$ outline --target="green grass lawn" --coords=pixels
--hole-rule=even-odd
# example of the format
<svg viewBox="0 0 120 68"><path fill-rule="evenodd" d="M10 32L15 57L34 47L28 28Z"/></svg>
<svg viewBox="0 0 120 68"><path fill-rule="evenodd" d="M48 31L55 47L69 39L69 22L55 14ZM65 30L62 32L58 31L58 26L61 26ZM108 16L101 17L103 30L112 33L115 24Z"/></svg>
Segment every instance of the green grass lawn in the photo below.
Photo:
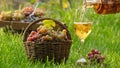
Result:
<svg viewBox="0 0 120 68"><path fill-rule="evenodd" d="M91 33L85 41L85 43L83 47L80 52L79 54L78 52L78 48L82 48L81 44L79 38L75 35L73 27L74 26L73 23L75 21L79 21L80 19L80 14L81 10L79 10L77 15L75 15L76 8L79 6L76 6L75 2L73 5L75 8L69 9L61 9L60 7L53 5L48 7L46 16L47 17L53 18L62 22L66 23L71 34L73 41L70 53L69 58L66 64L64 63L60 64L60 65L47 62L43 64L43 63L40 62L32 63L27 59L23 44L22 39L22 33L20 34L13 34L9 32L4 32L3 29L0 29L0 68L78 68L76 62L82 55L86 55L92 48L97 49L105 56L105 60L104 63L106 63L107 67L108 68L119 68L120 64L120 38L120 13L116 14L103 15L99 15L95 13L94 13L93 9L87 9L86 13L84 17L85 18L89 19L88 20L93 22L92 25L92 31ZM91 66L89 65L85 68L103 68L99 65L93 65ZM83 52L83 50L84 48L85 52Z"/></svg>

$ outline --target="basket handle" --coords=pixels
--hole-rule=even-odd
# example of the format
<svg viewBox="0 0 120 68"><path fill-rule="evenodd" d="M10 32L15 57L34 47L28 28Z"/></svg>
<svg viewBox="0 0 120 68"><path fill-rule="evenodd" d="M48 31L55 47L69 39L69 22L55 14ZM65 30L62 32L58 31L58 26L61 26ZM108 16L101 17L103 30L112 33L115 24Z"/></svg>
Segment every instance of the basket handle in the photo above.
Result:
<svg viewBox="0 0 120 68"><path fill-rule="evenodd" d="M23 41L24 43L27 39L27 35L28 37L27 32L29 31L30 27L40 22L40 21L47 20L51 20L56 21L54 22L62 27L62 28L67 30L67 33L68 39L72 40L71 39L70 33L67 28L67 27L60 22L54 19L50 18L41 18L29 24L26 28L23 34Z"/></svg>

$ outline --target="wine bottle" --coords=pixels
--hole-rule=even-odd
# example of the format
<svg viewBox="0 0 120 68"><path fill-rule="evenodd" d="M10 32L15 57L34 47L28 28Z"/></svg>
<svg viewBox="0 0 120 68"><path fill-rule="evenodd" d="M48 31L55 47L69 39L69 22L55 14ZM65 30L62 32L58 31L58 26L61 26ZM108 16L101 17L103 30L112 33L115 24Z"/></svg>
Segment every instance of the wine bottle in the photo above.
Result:
<svg viewBox="0 0 120 68"><path fill-rule="evenodd" d="M86 0L86 8L93 7L96 13L101 14L112 14L119 13L120 11L120 0Z"/></svg>

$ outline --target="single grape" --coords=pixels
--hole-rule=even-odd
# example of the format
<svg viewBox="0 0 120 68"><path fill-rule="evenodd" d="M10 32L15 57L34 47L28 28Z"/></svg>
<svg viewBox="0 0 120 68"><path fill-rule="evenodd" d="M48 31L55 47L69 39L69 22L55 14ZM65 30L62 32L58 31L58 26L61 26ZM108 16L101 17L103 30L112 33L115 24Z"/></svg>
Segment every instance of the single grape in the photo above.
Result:
<svg viewBox="0 0 120 68"><path fill-rule="evenodd" d="M52 40L52 37L48 35L46 35L46 40Z"/></svg>
<svg viewBox="0 0 120 68"><path fill-rule="evenodd" d="M95 51L95 49L93 49L90 51L94 53Z"/></svg>
<svg viewBox="0 0 120 68"><path fill-rule="evenodd" d="M42 36L41 39L41 41L46 41L47 37L46 39L46 36Z"/></svg>
<svg viewBox="0 0 120 68"><path fill-rule="evenodd" d="M41 27L39 31L37 32L41 34L43 33L46 33L47 32L47 28L44 26L42 27Z"/></svg>
<svg viewBox="0 0 120 68"><path fill-rule="evenodd" d="M90 54L90 58L94 58L94 57L93 53L91 56Z"/></svg>
<svg viewBox="0 0 120 68"><path fill-rule="evenodd" d="M33 41L33 38L32 37L28 37L27 40L28 41Z"/></svg>
<svg viewBox="0 0 120 68"><path fill-rule="evenodd" d="M99 55L97 53L96 55L95 53L94 58L97 59Z"/></svg>
<svg viewBox="0 0 120 68"><path fill-rule="evenodd" d="M57 32L57 31L52 30L52 31L51 35L55 38L57 38L58 33Z"/></svg>
<svg viewBox="0 0 120 68"><path fill-rule="evenodd" d="M89 56L93 55L92 52L89 52L88 55Z"/></svg>
<svg viewBox="0 0 120 68"><path fill-rule="evenodd" d="M100 63L104 61L101 57L98 57L97 59L97 63Z"/></svg>
<svg viewBox="0 0 120 68"><path fill-rule="evenodd" d="M88 56L86 57L89 59L92 57Z"/></svg>
<svg viewBox="0 0 120 68"><path fill-rule="evenodd" d="M105 59L105 57L101 55L100 59L103 60Z"/></svg>
<svg viewBox="0 0 120 68"><path fill-rule="evenodd" d="M36 31L32 31L33 32L29 33L33 35L37 33Z"/></svg>
<svg viewBox="0 0 120 68"><path fill-rule="evenodd" d="M62 34L58 34L57 37L59 40L64 40L64 35Z"/></svg>
<svg viewBox="0 0 120 68"><path fill-rule="evenodd" d="M38 35L33 35L32 39L33 37L33 40L36 40L38 37Z"/></svg>
<svg viewBox="0 0 120 68"><path fill-rule="evenodd" d="M95 53L95 54L99 54L99 52L96 48Z"/></svg>
<svg viewBox="0 0 120 68"><path fill-rule="evenodd" d="M63 31L59 31L57 35L57 38L60 40L65 40L66 35Z"/></svg>
<svg viewBox="0 0 120 68"><path fill-rule="evenodd" d="M32 13L30 12L24 12L25 17L26 16L28 16Z"/></svg>
<svg viewBox="0 0 120 68"><path fill-rule="evenodd" d="M37 32L39 32L40 28L39 26L37 29Z"/></svg>

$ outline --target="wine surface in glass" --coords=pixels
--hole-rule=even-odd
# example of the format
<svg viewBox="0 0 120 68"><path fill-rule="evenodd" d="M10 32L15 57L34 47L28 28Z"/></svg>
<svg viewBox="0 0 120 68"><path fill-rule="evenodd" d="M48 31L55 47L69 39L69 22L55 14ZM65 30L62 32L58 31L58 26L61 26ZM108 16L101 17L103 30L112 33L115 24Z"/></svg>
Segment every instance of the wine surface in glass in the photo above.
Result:
<svg viewBox="0 0 120 68"><path fill-rule="evenodd" d="M82 40L85 40L90 33L91 33L91 29L92 27L91 23L87 22L83 23L79 22L81 23L77 22L79 23L74 23L75 32L78 37Z"/></svg>

